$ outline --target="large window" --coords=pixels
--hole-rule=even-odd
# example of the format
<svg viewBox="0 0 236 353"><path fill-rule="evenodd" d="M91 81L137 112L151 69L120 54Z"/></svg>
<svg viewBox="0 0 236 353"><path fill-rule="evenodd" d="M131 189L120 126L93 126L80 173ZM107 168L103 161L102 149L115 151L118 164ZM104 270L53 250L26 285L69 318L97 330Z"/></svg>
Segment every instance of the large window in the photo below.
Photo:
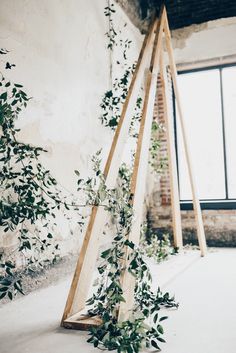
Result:
<svg viewBox="0 0 236 353"><path fill-rule="evenodd" d="M190 151L192 158L195 177L200 200L209 204L228 204L232 205L236 199L236 66L222 67L181 73L179 76L179 87L183 108L184 118L189 144ZM192 199L187 167L184 152L182 138L177 115L176 124L176 133L180 196L182 203L187 203Z"/></svg>

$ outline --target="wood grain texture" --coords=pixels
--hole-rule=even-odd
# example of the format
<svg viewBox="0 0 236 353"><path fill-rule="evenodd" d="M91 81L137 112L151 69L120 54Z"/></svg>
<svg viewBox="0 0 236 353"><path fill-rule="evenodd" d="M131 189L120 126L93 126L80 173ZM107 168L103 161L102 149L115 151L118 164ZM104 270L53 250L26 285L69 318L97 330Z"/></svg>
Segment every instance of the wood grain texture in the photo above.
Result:
<svg viewBox="0 0 236 353"><path fill-rule="evenodd" d="M130 233L127 238L136 245L139 245L143 209L145 193L147 171L149 155L149 151L151 136L151 130L153 118L155 98L156 94L157 76L161 50L162 50L162 42L164 22L163 16L161 15L156 33L150 65L149 71L147 75L144 104L143 106L138 138L137 143L133 172L131 180L131 189L133 212L133 219ZM125 259L126 259L126 264L124 273L122 279L122 284L123 294L125 301L120 304L118 319L121 322L128 319L133 307L134 301L134 296L135 278L128 272L130 249L127 248Z"/></svg>
<svg viewBox="0 0 236 353"><path fill-rule="evenodd" d="M202 257L206 254L207 250L206 241L203 223L200 205L198 197L195 179L193 169L193 165L189 150L189 145L185 127L181 101L179 92L177 76L177 71L171 42L171 38L166 10L164 10L165 23L164 28L165 35L166 41L166 45L169 59L171 75L173 84L177 107L179 114L179 118L183 139L184 148L187 164L193 199L194 212L196 221L197 231L197 235L201 253Z"/></svg>
<svg viewBox="0 0 236 353"><path fill-rule="evenodd" d="M79 315L75 318L69 318L63 321L63 327L71 329L74 329L83 331L87 331L92 327L97 327L101 325L102 323L102 321L100 317L96 316L92 317L88 316L79 316Z"/></svg>

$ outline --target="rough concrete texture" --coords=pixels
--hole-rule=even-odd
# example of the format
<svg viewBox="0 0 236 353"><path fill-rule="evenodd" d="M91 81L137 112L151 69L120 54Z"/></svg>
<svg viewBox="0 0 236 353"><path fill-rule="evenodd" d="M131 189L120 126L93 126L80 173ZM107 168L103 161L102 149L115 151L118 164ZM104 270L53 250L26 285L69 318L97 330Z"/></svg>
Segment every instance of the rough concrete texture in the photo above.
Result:
<svg viewBox="0 0 236 353"><path fill-rule="evenodd" d="M167 343L161 346L163 353L220 353L224 352L234 353L236 341L235 335L236 319L236 249L222 249L212 251L203 259L196 250L184 254L171 257L170 261L164 262L160 265L151 264L155 285L159 284L163 288L174 294L181 307L177 310L171 310L167 312L169 318L164 325ZM87 333L59 328L59 324L66 298L71 278L69 277L57 284L30 294L23 298L0 307L0 353L72 353L76 352L83 353L99 352L86 342Z"/></svg>
<svg viewBox="0 0 236 353"><path fill-rule="evenodd" d="M36 270L35 272L31 272L26 269L22 275L22 285L25 295L27 295L35 290L45 288L51 285L55 285L61 281L66 278L74 271L78 257L78 256L74 254L69 255L64 257L60 259L54 264L50 264L41 269ZM5 303L10 302L10 299L5 297L0 303L0 306ZM16 300L20 298L22 294L17 294Z"/></svg>
<svg viewBox="0 0 236 353"><path fill-rule="evenodd" d="M163 353L220 353L224 352L231 353L235 352L236 336L235 338L236 316L236 303L235 299L236 295L236 249L226 249L207 254L207 258L199 259L165 288L174 292L180 303L180 309L176 312L170 312L169 319L166 323L166 335L167 345L163 349Z"/></svg>

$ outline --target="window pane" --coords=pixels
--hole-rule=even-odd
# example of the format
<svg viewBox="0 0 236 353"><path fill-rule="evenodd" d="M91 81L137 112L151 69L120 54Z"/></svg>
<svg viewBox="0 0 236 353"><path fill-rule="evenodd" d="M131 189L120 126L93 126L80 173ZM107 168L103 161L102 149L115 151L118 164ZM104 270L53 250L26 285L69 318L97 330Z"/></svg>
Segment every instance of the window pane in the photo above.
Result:
<svg viewBox="0 0 236 353"><path fill-rule="evenodd" d="M198 193L200 199L225 199L224 163L221 102L220 89L220 79L219 70L204 71L179 75L179 87L183 109L184 119L194 171ZM188 200L192 198L183 146L182 138L179 127L178 118L177 114L177 130L178 152L180 183L180 196L181 200Z"/></svg>
<svg viewBox="0 0 236 353"><path fill-rule="evenodd" d="M236 67L232 67L228 68L224 68L222 71L223 88L224 106L225 129L226 145L227 164L228 180L228 184L229 198L236 198L236 149L235 151L236 143Z"/></svg>

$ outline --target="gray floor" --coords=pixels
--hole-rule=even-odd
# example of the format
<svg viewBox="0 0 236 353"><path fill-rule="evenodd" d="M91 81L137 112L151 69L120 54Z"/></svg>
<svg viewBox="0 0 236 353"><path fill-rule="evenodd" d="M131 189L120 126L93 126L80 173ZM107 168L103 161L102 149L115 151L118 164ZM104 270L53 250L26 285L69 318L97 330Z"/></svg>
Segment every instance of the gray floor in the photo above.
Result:
<svg viewBox="0 0 236 353"><path fill-rule="evenodd" d="M180 303L180 309L168 312L169 319L165 323L166 332L165 336L167 343L162 346L162 353L236 353L236 249L221 249L212 251L204 258L200 258L198 252L192 252L174 257L169 261L162 264L158 267L152 264L152 269L154 276L164 288L174 294ZM69 279L45 289L39 290L11 303L5 305L0 308L0 353L81 353L100 352L86 342L86 333L58 328L70 281Z"/></svg>

